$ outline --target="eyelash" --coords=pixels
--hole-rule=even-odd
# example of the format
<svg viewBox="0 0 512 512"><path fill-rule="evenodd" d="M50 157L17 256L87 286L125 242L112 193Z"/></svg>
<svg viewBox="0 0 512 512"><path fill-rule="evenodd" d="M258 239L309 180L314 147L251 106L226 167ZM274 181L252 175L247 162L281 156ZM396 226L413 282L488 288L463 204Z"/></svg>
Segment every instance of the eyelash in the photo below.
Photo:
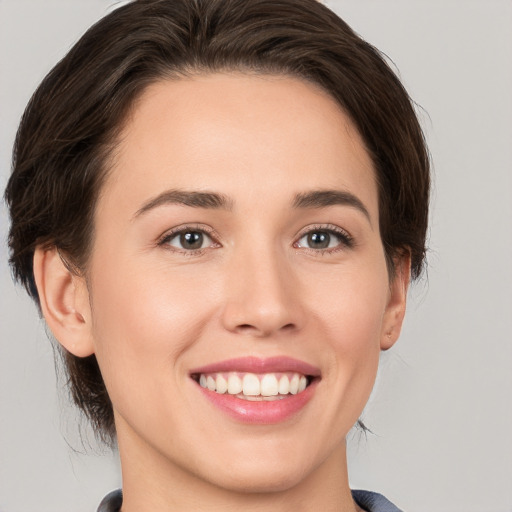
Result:
<svg viewBox="0 0 512 512"><path fill-rule="evenodd" d="M187 256L200 256L208 249L212 247L219 247L222 245L216 241L215 232L209 227L201 225L186 225L177 227L166 233L158 240L157 245L172 251L178 252ZM212 241L212 245L198 249L181 249L170 244L171 241L177 237L187 233L199 233L207 235Z"/></svg>
<svg viewBox="0 0 512 512"><path fill-rule="evenodd" d="M188 256L201 256L207 249L221 247L221 244L217 240L214 230L204 225L186 225L177 227L166 233L158 240L157 245L173 251L181 253ZM354 248L355 243L353 237L343 229L331 224L323 225L318 224L308 227L301 232L293 246L298 249L302 249L316 255L322 254L330 254L335 253L341 250ZM212 240L212 244L206 247L197 249L184 249L170 245L170 242L177 237L187 233L199 233L204 234ZM300 240L309 235L315 233L325 233L331 236L333 235L337 238L339 242L335 247L319 248L303 247L299 245Z"/></svg>
<svg viewBox="0 0 512 512"><path fill-rule="evenodd" d="M342 250L354 248L355 242L352 236L348 232L337 226L330 224L325 225L317 224L319 225L308 226L299 236L297 240L294 244L294 247L303 249L316 255L322 255L335 253ZM339 244L331 248L322 248L318 249L307 247L301 247L298 245L299 241L308 235L313 233L324 233L335 236L338 240Z"/></svg>

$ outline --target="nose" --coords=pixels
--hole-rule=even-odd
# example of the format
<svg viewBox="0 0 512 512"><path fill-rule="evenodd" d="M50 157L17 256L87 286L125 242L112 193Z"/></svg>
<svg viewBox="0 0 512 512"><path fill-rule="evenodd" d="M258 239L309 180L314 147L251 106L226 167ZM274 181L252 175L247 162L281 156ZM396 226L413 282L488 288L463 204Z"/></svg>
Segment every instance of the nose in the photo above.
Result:
<svg viewBox="0 0 512 512"><path fill-rule="evenodd" d="M263 338L285 332L297 331L304 320L300 303L301 296L297 280L290 263L284 255L279 256L278 251L272 251L258 248L253 249L239 254L230 261L229 270L226 274L226 300L222 314L222 321L224 326L228 331Z"/></svg>

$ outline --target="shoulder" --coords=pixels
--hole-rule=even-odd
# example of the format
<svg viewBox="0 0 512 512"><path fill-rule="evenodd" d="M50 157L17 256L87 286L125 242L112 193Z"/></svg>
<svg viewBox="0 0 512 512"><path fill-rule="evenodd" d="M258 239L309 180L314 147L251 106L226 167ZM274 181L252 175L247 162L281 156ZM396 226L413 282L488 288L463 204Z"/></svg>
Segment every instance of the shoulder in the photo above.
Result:
<svg viewBox="0 0 512 512"><path fill-rule="evenodd" d="M353 490L352 494L355 501L358 505L368 512L402 512L401 510L380 494L373 492L361 490Z"/></svg>
<svg viewBox="0 0 512 512"><path fill-rule="evenodd" d="M122 502L122 493L121 488L117 490L113 491L106 495L101 502L96 512L119 512L121 508Z"/></svg>
<svg viewBox="0 0 512 512"><path fill-rule="evenodd" d="M368 512L403 512L380 494L368 491L358 490L353 490L352 493L353 497L357 504ZM109 493L101 502L96 512L119 512L122 504L122 491L119 489Z"/></svg>

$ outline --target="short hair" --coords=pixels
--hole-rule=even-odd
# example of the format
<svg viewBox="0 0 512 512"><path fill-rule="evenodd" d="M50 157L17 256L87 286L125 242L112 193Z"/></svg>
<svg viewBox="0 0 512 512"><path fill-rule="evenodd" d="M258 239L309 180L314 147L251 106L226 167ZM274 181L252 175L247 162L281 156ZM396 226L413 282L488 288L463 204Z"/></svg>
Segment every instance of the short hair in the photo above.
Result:
<svg viewBox="0 0 512 512"><path fill-rule="evenodd" d="M336 14L316 0L137 0L120 7L93 25L44 79L28 103L17 133L13 155L13 170L5 194L12 221L9 234L10 260L15 278L23 284L38 304L38 296L33 273L33 258L36 247L56 247L74 273L85 271L93 240L93 215L98 194L109 168L109 161L124 121L134 103L148 85L163 79L231 71L296 77L319 86L333 98L356 126L373 161L378 189L380 231L389 271L393 272L393 259L405 252L410 253L412 278L420 276L424 261L430 184L429 155L413 104L402 84L379 51L362 39ZM107 442L115 440L114 412L95 357L78 358L61 348L74 402L90 420L100 438Z"/></svg>

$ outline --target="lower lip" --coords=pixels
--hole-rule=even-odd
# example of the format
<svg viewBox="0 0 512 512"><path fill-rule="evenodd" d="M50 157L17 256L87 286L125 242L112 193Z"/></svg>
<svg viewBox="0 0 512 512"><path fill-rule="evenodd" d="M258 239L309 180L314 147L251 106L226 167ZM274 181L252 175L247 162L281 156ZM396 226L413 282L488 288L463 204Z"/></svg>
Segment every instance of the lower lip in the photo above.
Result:
<svg viewBox="0 0 512 512"><path fill-rule="evenodd" d="M220 394L201 387L197 384L198 388L203 394L213 405L239 422L251 424L276 424L287 420L302 410L313 396L318 382L316 378L305 390L295 395L289 395L285 398L271 401L251 401L238 398L236 396L227 394Z"/></svg>

